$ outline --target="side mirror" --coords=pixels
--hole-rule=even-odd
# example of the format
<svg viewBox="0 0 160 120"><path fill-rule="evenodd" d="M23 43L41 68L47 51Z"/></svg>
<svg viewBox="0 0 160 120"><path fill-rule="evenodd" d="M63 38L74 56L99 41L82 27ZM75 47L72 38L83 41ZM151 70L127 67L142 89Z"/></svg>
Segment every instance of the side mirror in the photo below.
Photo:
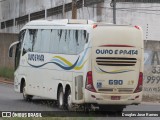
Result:
<svg viewBox="0 0 160 120"><path fill-rule="evenodd" d="M9 57L13 57L13 48L12 46L9 50Z"/></svg>
<svg viewBox="0 0 160 120"><path fill-rule="evenodd" d="M12 43L9 48L8 55L9 57L13 57L13 47L19 43L21 42L19 41L15 41L17 42Z"/></svg>

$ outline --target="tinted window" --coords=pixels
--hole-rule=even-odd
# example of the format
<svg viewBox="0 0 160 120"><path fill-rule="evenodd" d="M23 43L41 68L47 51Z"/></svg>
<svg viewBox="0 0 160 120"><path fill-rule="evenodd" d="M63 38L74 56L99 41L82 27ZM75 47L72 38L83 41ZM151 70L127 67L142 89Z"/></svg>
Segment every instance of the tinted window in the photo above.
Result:
<svg viewBox="0 0 160 120"><path fill-rule="evenodd" d="M78 54L83 51L85 45L88 41L88 33L84 30L51 30L51 34L50 47L50 52L54 53L65 54Z"/></svg>
<svg viewBox="0 0 160 120"><path fill-rule="evenodd" d="M41 49L40 52L42 52L47 53L51 51L49 51L50 47L50 40L51 34L51 30L41 30L41 47L40 45Z"/></svg>
<svg viewBox="0 0 160 120"><path fill-rule="evenodd" d="M32 52L33 51L33 47L37 38L37 32L38 30L31 29L27 31L26 36L26 40L24 42L23 55L28 52Z"/></svg>
<svg viewBox="0 0 160 120"><path fill-rule="evenodd" d="M80 30L76 33L79 34L77 36L79 37L76 38L77 40L76 39L77 43L77 53L79 53L83 51L86 41L85 37L84 36L84 30Z"/></svg>
<svg viewBox="0 0 160 120"><path fill-rule="evenodd" d="M33 47L33 51L36 52L40 52L41 50L41 30L37 30L36 36L34 42Z"/></svg>
<svg viewBox="0 0 160 120"><path fill-rule="evenodd" d="M85 45L88 41L88 33L84 30L74 30L56 29L49 30L45 29L41 29L37 30L33 29L29 29L26 34L26 41L25 39L23 54L24 54L27 52L40 52L45 53L62 54L70 54L72 55L81 53L83 50Z"/></svg>
<svg viewBox="0 0 160 120"><path fill-rule="evenodd" d="M61 30L61 35L59 41L60 39L59 44L59 53L62 54L68 54L69 49L69 45L68 32L67 30Z"/></svg>
<svg viewBox="0 0 160 120"><path fill-rule="evenodd" d="M75 30L69 30L69 39L68 37L69 45L69 50L68 54L76 54L77 52L77 45L75 37Z"/></svg>
<svg viewBox="0 0 160 120"><path fill-rule="evenodd" d="M51 34L50 47L50 51L51 53L55 53L55 54L60 52L58 52L59 48L60 36L60 35L58 30L51 30Z"/></svg>

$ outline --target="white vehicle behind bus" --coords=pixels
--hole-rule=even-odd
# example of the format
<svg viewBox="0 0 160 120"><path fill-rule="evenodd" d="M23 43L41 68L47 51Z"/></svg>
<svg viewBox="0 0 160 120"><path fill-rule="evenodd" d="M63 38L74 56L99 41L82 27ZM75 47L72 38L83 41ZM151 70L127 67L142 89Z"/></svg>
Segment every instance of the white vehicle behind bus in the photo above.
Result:
<svg viewBox="0 0 160 120"><path fill-rule="evenodd" d="M22 93L25 100L31 100L33 96L37 96L49 98L57 101L59 108L65 107L70 110L72 109L74 105L83 105L86 109L90 109L92 106L99 107L100 110L105 110L122 111L127 105L140 104L142 99L143 64L143 38L142 29L137 26L131 26L115 25L103 23L98 23L88 20L69 20L66 19L62 20L55 20L51 21L43 20L31 21L23 27L19 35L19 41L11 45L9 51L9 56L12 56L13 46L16 45L15 60L14 87L15 91Z"/></svg>

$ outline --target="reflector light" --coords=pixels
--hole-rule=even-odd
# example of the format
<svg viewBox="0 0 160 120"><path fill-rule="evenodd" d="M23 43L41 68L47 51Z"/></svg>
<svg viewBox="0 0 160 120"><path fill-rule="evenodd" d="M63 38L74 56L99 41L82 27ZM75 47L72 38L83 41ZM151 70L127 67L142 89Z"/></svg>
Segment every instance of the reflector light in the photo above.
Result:
<svg viewBox="0 0 160 120"><path fill-rule="evenodd" d="M92 71L90 71L87 73L86 84L86 89L93 92L97 92L96 91L94 87L93 84Z"/></svg>
<svg viewBox="0 0 160 120"><path fill-rule="evenodd" d="M134 92L135 93L143 91L142 90L143 78L143 73L141 72L140 71L139 76L138 85L137 86Z"/></svg>
<svg viewBox="0 0 160 120"><path fill-rule="evenodd" d="M96 28L97 27L96 23L94 26L93 24L93 28Z"/></svg>
<svg viewBox="0 0 160 120"><path fill-rule="evenodd" d="M140 30L140 27L139 26L135 26L136 29Z"/></svg>

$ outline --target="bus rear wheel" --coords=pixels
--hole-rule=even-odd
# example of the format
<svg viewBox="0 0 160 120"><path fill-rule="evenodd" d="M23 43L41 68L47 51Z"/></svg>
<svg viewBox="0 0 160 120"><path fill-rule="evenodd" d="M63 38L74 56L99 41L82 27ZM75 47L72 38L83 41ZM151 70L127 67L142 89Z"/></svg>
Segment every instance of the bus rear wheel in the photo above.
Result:
<svg viewBox="0 0 160 120"><path fill-rule="evenodd" d="M70 88L66 93L65 99L67 111L68 110L70 111L73 110L72 97Z"/></svg>
<svg viewBox="0 0 160 120"><path fill-rule="evenodd" d="M23 92L22 90L23 95L23 99L26 101L31 101L33 96L31 95L29 95L27 94L25 88L26 90L25 86L26 88L26 83L24 83L23 86Z"/></svg>
<svg viewBox="0 0 160 120"><path fill-rule="evenodd" d="M58 104L58 108L63 109L64 105L64 97L63 88L61 86L58 90L58 101L57 99Z"/></svg>

